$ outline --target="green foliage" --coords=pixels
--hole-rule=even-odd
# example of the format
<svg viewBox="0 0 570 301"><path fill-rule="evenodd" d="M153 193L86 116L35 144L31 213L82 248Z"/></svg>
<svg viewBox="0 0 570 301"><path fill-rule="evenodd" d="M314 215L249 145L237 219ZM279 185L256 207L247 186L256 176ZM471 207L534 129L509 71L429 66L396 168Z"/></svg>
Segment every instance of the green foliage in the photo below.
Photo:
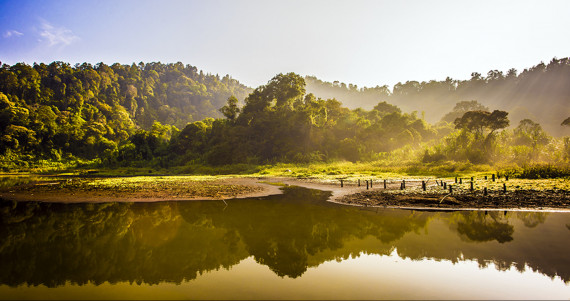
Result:
<svg viewBox="0 0 570 301"><path fill-rule="evenodd" d="M8 156L8 150L34 158L58 160L58 154L67 153L80 158L93 159L101 156L108 165L120 158L134 157L147 160L157 154L156 150L145 150L144 144L154 149L153 138L140 138L141 130L150 131L162 144L166 144L175 131L173 126L182 127L195 119L221 116L217 110L231 94L242 100L250 90L229 76L221 78L217 75L206 74L189 65L156 63L124 65L114 64L110 66L100 63L94 66L86 63L74 66L61 62L54 62L48 65L42 63L31 66L21 63L10 66L5 64L0 67L0 150L0 156ZM130 146L124 145L119 153L119 146L133 140L146 142L137 144L136 154L129 152Z"/></svg>
<svg viewBox="0 0 570 301"><path fill-rule="evenodd" d="M419 119L417 111L405 113L399 108L410 104L402 101L397 106L387 101L415 99L427 91L437 91L441 95L483 83L487 84L513 77L503 77L497 72L491 72L486 80L476 74L467 82L458 83L453 81L421 83L412 81L395 85L392 94L385 86L362 90L353 85L320 83L337 91L346 90L352 95L366 94L375 101L370 110L360 108L350 109L334 98L323 99L307 92L306 82L319 82L313 77L304 78L294 73L279 74L253 91L227 76L206 75L190 65L157 63L124 65L86 64L71 66L60 61L49 64L0 66L0 161L5 170L41 164L42 160L63 161L84 160L96 167L170 169L183 169L189 172L216 172L224 166L256 166L281 162L303 164L343 161L357 162L382 162L391 166L404 165L411 170L426 171L423 167L408 165L423 163L434 167L440 164L483 164L543 162L561 162L570 160L570 147L568 141L549 137L539 124L529 119L523 119L514 131L498 131L510 125L507 111L492 111L475 100L457 102L453 110L434 126L426 122L423 111ZM566 60L557 64L568 65Z"/></svg>
<svg viewBox="0 0 570 301"><path fill-rule="evenodd" d="M227 119L231 121L235 121L236 118L239 113L239 109L237 105L238 103L238 99L232 95L229 99L228 97L227 103L225 106L220 109L220 111Z"/></svg>
<svg viewBox="0 0 570 301"><path fill-rule="evenodd" d="M448 122L454 122L457 118L461 118L464 114L470 111L489 111L489 108L484 106L474 99L470 101L461 101L456 103L452 111L443 116L441 120Z"/></svg>
<svg viewBox="0 0 570 301"><path fill-rule="evenodd" d="M221 165L241 163L260 164L283 162L307 163L342 159L354 162L361 160L372 160L376 152L389 151L410 143L416 145L437 136L437 131L414 114L404 114L395 106L385 103L379 103L371 112L360 109L350 110L345 108L335 99L324 100L305 93L305 84L303 78L293 73L277 75L265 85L258 87L246 98L244 107L238 111L235 100L230 98L222 111L228 120L189 123L170 144L170 150L179 156L180 161L176 164L185 164L189 162Z"/></svg>
<svg viewBox="0 0 570 301"><path fill-rule="evenodd" d="M521 168L513 168L501 170L500 174L498 175L502 176L506 175L524 179L539 179L562 178L566 178L570 177L570 166L558 166L550 164L537 164L535 165L528 165Z"/></svg>
<svg viewBox="0 0 570 301"><path fill-rule="evenodd" d="M505 128L509 125L509 121L507 117L508 112L497 110L492 111L494 112L483 111L479 111L469 111L465 113L462 117L458 118L454 121L456 128L461 129L465 129L474 133L479 136L482 136L485 130L490 130L489 136L496 130Z"/></svg>
<svg viewBox="0 0 570 301"><path fill-rule="evenodd" d="M424 113L426 122L435 123L439 121L452 122L468 111L487 110L491 106L510 112L512 122L517 122L522 119L530 118L541 124L546 131L555 136L566 135L567 131L559 123L570 115L567 96L570 95L570 62L569 58L553 58L550 62L538 64L519 72L515 69L510 69L506 73L496 70L489 71L485 77L475 71L470 79L458 80L448 77L443 80L415 81L408 81L395 84L392 90L385 86L378 86L371 88L359 88L355 85L336 82L324 82L312 76L306 76L307 91L318 97L327 98L336 98L352 109L358 108L371 109L379 102L385 102L397 105L405 112L417 111Z"/></svg>

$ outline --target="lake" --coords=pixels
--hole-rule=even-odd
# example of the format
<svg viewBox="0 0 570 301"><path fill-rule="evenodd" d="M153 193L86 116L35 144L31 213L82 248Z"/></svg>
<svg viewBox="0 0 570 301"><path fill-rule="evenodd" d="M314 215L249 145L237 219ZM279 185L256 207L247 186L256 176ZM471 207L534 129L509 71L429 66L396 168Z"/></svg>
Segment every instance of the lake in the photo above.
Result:
<svg viewBox="0 0 570 301"><path fill-rule="evenodd" d="M221 201L186 201L146 203L90 203L68 204L32 202L1 202L0 263L0 298L5 299L491 299L570 299L570 214L565 212L470 211L435 212L353 207L326 202L331 192L288 186L282 195Z"/></svg>

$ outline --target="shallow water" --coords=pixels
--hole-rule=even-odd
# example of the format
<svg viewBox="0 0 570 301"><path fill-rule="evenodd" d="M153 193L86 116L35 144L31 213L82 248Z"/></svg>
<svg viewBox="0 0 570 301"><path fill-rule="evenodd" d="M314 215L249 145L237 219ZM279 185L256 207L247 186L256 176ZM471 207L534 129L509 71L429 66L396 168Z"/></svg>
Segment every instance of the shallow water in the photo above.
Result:
<svg viewBox="0 0 570 301"><path fill-rule="evenodd" d="M7 299L271 299L486 299L569 299L570 293L570 213L475 211L447 212L429 212L351 207L325 202L331 193L295 187L284 187L284 194L261 198L213 201L138 203L63 204L30 202L1 202L0 263L0 298Z"/></svg>

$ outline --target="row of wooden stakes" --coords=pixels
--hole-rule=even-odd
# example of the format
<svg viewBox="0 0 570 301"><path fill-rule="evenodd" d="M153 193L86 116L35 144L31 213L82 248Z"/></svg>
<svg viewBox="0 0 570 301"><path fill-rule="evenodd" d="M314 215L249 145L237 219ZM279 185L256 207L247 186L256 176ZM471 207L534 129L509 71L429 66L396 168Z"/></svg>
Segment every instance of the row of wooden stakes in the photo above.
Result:
<svg viewBox="0 0 570 301"><path fill-rule="evenodd" d="M441 187L446 190L449 189L449 193L453 193L453 184L448 184L442 180L438 181L437 178L435 181L437 185ZM368 180L365 180L366 185L366 189L373 188L373 180L372 179ZM406 181L407 180L403 179L400 185L400 190L404 190L406 187ZM474 177L471 177L470 186L470 191L474 191ZM463 184L463 179L461 178L455 177L455 184ZM425 191L427 190L427 182L424 180L422 180L422 190ZM387 189L387 180L384 178L383 183L384 189ZM495 177L495 174L492 174L492 182L496 181L499 177ZM340 187L344 187L344 179L340 179ZM503 192L507 191L506 183L503 183ZM487 187L484 187L483 191L484 195L487 195ZM357 184L359 188L361 185L361 180L357 179ZM505 181L508 181L508 176L505 176ZM488 180L487 175L483 179Z"/></svg>

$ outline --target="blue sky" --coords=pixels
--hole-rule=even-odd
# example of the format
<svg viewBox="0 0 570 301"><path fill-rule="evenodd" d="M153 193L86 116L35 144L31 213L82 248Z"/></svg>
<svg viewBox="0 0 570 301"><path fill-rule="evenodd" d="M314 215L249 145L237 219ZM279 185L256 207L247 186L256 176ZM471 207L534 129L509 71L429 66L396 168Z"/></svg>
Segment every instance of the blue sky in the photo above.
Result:
<svg viewBox="0 0 570 301"><path fill-rule="evenodd" d="M231 76L252 87L264 84L277 73L290 71L305 75L314 75L324 80L353 83L359 86L393 85L408 80L444 80L447 75L455 79L469 79L471 72L487 73L491 68L505 71L513 67L521 71L542 61L570 56L570 42L568 38L570 1L309 1L241 1L152 1L114 0L32 1L0 1L0 61L6 64L61 61L73 63L84 62L124 63L160 61L166 63L179 61L193 65L209 73Z"/></svg>

